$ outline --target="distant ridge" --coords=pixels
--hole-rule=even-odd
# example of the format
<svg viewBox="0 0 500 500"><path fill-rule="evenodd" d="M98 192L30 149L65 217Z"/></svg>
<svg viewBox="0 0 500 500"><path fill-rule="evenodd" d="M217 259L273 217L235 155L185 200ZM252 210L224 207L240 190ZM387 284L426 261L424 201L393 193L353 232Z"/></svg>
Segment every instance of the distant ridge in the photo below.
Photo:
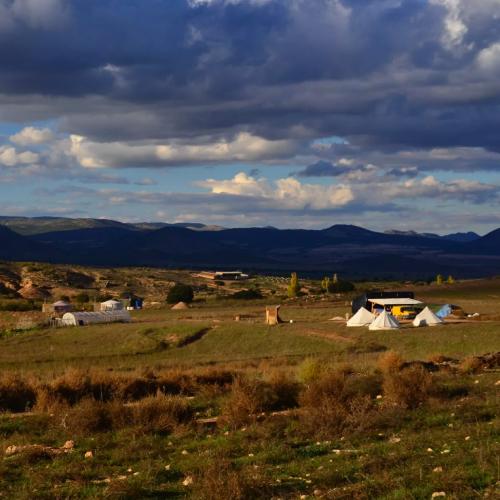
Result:
<svg viewBox="0 0 500 500"><path fill-rule="evenodd" d="M394 231L383 233L352 225L339 224L320 230L261 228L240 228L228 229L195 223L148 223L130 224L109 220L93 219L41 218L0 218L0 222L6 222L10 227L0 226L0 259L16 261L39 261L106 266L145 266L202 269L220 269L239 268L251 271L264 271L282 273L293 271L326 276L335 271L346 277L362 278L427 279L438 274L451 274L457 277L478 277L500 274L500 229L481 237L472 233L460 233L444 236Z"/></svg>

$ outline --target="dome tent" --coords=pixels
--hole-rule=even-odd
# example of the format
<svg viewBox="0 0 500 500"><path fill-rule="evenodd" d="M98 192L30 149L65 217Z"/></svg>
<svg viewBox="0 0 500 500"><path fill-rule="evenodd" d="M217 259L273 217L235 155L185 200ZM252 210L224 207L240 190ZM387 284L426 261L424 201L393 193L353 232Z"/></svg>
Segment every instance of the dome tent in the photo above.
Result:
<svg viewBox="0 0 500 500"><path fill-rule="evenodd" d="M428 326L433 326L443 324L443 320L434 313L429 307L425 307L414 319L413 324L415 327Z"/></svg>
<svg viewBox="0 0 500 500"><path fill-rule="evenodd" d="M118 311L123 309L123 303L119 301L114 299L110 299L100 304L100 310L103 311Z"/></svg>
<svg viewBox="0 0 500 500"><path fill-rule="evenodd" d="M392 314L384 310L369 326L369 330L392 330L400 328L400 324Z"/></svg>
<svg viewBox="0 0 500 500"><path fill-rule="evenodd" d="M374 320L375 316L365 308L361 307L347 322L347 327L358 327L367 326L371 324Z"/></svg>

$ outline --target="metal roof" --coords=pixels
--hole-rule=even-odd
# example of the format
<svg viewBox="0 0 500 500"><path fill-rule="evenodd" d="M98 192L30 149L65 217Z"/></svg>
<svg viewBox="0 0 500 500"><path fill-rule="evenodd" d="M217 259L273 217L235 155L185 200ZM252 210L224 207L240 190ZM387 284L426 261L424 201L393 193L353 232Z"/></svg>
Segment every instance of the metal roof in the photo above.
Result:
<svg viewBox="0 0 500 500"><path fill-rule="evenodd" d="M410 298L386 298L382 299L368 299L368 301L378 305L385 306L390 305L388 306L397 305L418 305L423 304L423 302Z"/></svg>

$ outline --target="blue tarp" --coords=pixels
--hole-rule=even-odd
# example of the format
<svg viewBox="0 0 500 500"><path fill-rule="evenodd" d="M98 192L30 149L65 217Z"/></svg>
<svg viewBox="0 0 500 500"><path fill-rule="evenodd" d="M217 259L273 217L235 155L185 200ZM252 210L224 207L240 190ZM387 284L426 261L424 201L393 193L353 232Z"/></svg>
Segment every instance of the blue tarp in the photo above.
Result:
<svg viewBox="0 0 500 500"><path fill-rule="evenodd" d="M452 306L449 304L447 304L443 306L436 314L440 319L443 319L452 314Z"/></svg>

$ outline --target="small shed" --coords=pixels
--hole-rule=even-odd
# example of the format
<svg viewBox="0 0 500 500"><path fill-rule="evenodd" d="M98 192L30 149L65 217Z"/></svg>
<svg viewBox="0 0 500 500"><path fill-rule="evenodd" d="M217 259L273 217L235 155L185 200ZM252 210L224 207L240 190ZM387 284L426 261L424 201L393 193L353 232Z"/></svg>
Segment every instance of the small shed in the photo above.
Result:
<svg viewBox="0 0 500 500"><path fill-rule="evenodd" d="M130 315L127 310L117 310L115 311L89 312L73 312L64 314L61 321L62 325L67 326L84 326L93 324L112 323L119 322L124 323L132 321Z"/></svg>
<svg viewBox="0 0 500 500"><path fill-rule="evenodd" d="M266 306L266 324L269 325L276 325L283 322L280 317L279 314L280 305L275 305L273 306Z"/></svg>
<svg viewBox="0 0 500 500"><path fill-rule="evenodd" d="M100 311L120 311L124 309L124 306L122 302L117 300L111 299L100 304Z"/></svg>

